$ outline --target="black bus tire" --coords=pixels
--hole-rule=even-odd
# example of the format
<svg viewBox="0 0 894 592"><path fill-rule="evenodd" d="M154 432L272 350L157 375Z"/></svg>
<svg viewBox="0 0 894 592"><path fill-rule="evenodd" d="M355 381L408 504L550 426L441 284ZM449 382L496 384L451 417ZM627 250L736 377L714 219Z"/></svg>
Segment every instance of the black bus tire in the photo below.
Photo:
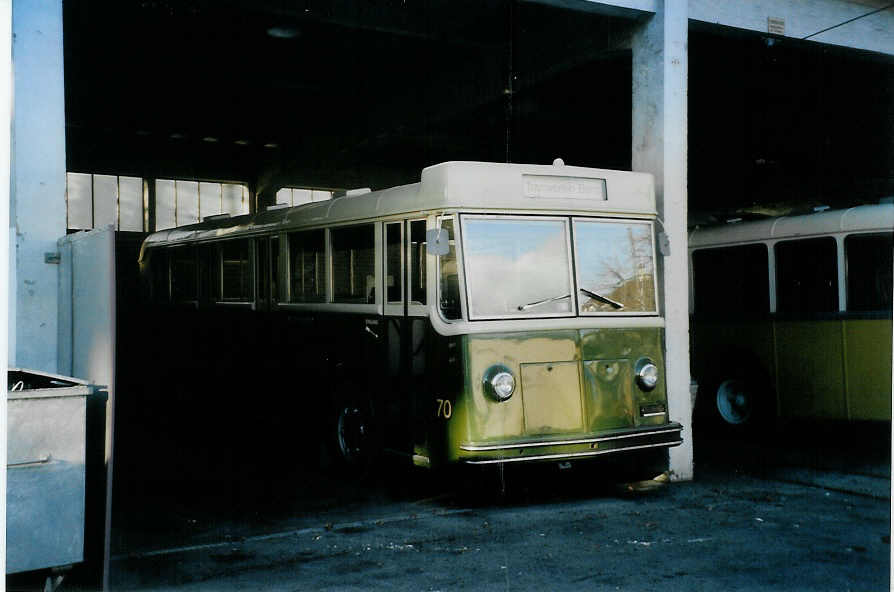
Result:
<svg viewBox="0 0 894 592"><path fill-rule="evenodd" d="M380 432L376 424L376 418L371 401L364 397L365 390L355 395L346 393L353 389L347 387L340 390L340 396L336 398L332 405L327 428L327 439L332 459L332 470L342 475L361 479L370 475L380 455L381 448L380 439Z"/></svg>

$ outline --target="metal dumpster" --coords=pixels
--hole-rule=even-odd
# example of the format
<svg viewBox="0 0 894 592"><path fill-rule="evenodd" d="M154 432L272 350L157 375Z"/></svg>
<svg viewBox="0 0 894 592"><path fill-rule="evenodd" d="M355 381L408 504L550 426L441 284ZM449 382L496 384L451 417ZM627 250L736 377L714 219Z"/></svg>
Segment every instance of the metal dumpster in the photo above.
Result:
<svg viewBox="0 0 894 592"><path fill-rule="evenodd" d="M95 392L95 387L82 380L30 370L10 368L8 373L7 508L7 573L13 573L66 566L84 561L85 500L86 417L87 397Z"/></svg>

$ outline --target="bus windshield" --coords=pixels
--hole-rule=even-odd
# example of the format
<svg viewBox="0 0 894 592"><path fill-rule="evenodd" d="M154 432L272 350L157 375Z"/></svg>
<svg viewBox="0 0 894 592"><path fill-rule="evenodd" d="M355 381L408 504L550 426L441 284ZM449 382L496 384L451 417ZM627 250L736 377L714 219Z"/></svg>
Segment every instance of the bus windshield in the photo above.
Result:
<svg viewBox="0 0 894 592"><path fill-rule="evenodd" d="M468 285L470 319L487 319L612 314L656 314L656 307L652 227L650 222L558 217L503 216L462 216L465 271Z"/></svg>

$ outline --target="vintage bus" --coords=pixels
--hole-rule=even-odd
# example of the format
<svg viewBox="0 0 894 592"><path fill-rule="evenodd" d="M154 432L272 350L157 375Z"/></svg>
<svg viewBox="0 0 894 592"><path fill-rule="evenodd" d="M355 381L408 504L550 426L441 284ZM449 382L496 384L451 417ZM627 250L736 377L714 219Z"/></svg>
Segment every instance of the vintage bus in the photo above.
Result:
<svg viewBox="0 0 894 592"><path fill-rule="evenodd" d="M894 204L884 203L841 210L830 210L694 229L690 234L692 374L700 384L695 423L736 430L802 421L891 421L892 368L892 240L894 225Z"/></svg>
<svg viewBox="0 0 894 592"><path fill-rule="evenodd" d="M681 444L681 425L669 418L664 373L664 321L659 308L653 179L647 174L565 166L559 161L551 166L450 161L423 169L420 182L378 191L356 190L326 201L263 211L253 216L225 217L149 235L142 247L139 264L153 303L206 320L218 331L212 339L222 345L236 338L219 332L244 322L265 336L256 342L265 355L250 365L287 379L289 395L274 400L300 400L300 431L315 427L319 441L329 442L343 466L362 467L380 451L398 454L420 466L556 461L563 463L606 455L627 457L631 463L667 458L667 448Z"/></svg>

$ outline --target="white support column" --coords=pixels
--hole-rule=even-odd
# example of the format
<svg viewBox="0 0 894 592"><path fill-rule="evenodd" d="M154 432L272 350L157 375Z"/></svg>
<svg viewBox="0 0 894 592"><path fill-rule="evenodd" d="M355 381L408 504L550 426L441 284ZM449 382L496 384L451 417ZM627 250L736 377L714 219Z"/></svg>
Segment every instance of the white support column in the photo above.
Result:
<svg viewBox="0 0 894 592"><path fill-rule="evenodd" d="M658 0L656 13L641 25L632 38L633 60L633 118L632 167L634 171L651 172L655 177L659 213L670 242L670 255L663 257L663 286L662 301L666 322L666 366L670 418L682 423L684 443L670 451L670 466L674 480L687 480L693 478L692 403L690 391L687 241L687 110L688 26L687 3L683 0Z"/></svg>
<svg viewBox="0 0 894 592"><path fill-rule="evenodd" d="M10 209L11 223L15 233L15 266L11 278L10 293L15 349L9 353L14 365L56 373L58 309L58 265L47 262L47 254L57 253L57 240L66 233L65 183L66 179L62 0L13 1L12 10L14 77L14 112L12 130L13 153Z"/></svg>

